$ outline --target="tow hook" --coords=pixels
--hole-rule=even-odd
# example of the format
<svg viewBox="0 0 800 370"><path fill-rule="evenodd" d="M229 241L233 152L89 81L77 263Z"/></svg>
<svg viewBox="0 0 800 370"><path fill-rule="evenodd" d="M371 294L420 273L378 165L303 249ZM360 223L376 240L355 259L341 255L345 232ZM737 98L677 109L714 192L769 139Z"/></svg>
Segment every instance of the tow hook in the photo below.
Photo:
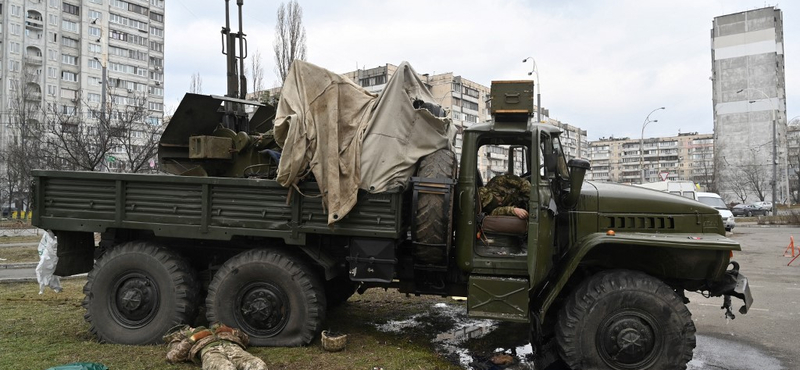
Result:
<svg viewBox="0 0 800 370"><path fill-rule="evenodd" d="M726 271L731 280L731 284L735 282L735 286L723 293L724 299L721 309L726 309L725 317L732 320L736 318L731 309L732 304L731 297L732 296L742 299L744 301L744 305L739 310L739 314L746 314L751 306L753 301L748 280L745 276L739 273L739 264L735 261L731 261L730 263L734 267L730 270Z"/></svg>

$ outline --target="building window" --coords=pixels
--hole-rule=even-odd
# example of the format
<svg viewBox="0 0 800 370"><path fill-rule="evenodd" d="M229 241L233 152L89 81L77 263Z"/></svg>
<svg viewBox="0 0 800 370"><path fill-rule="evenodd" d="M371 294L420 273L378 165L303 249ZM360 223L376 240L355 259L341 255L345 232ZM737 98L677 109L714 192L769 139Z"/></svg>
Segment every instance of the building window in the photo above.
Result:
<svg viewBox="0 0 800 370"><path fill-rule="evenodd" d="M77 82L77 74L72 72L66 71L62 71L61 74L62 80L72 82Z"/></svg>
<svg viewBox="0 0 800 370"><path fill-rule="evenodd" d="M99 77L90 76L88 79L88 82L89 86L98 86L102 84L102 79Z"/></svg>
<svg viewBox="0 0 800 370"><path fill-rule="evenodd" d="M161 37L165 36L163 34L163 29L155 27L150 27L150 34L156 36Z"/></svg>
<svg viewBox="0 0 800 370"><path fill-rule="evenodd" d="M58 25L58 16L56 15L51 14L49 15L48 16L48 24L56 26Z"/></svg>
<svg viewBox="0 0 800 370"><path fill-rule="evenodd" d="M99 27L89 26L88 30L88 34L92 37L101 37L102 33L101 29Z"/></svg>
<svg viewBox="0 0 800 370"><path fill-rule="evenodd" d="M163 103L150 101L148 103L148 108L151 110L155 110L159 111L163 110Z"/></svg>
<svg viewBox="0 0 800 370"><path fill-rule="evenodd" d="M99 4L103 4L103 0L88 0L92 3Z"/></svg>
<svg viewBox="0 0 800 370"><path fill-rule="evenodd" d="M78 48L79 46L79 42L78 40L67 37L62 37L62 45L65 46L74 48Z"/></svg>
<svg viewBox="0 0 800 370"><path fill-rule="evenodd" d="M21 25L13 23L11 23L11 34L16 35L20 35L21 31Z"/></svg>
<svg viewBox="0 0 800 370"><path fill-rule="evenodd" d="M152 41L150 43L150 49L154 51L161 52L163 52L163 44L158 42Z"/></svg>
<svg viewBox="0 0 800 370"><path fill-rule="evenodd" d="M102 53L102 46L99 44L90 43L88 48L88 52L97 54L98 53Z"/></svg>
<svg viewBox="0 0 800 370"><path fill-rule="evenodd" d="M150 19L157 22L162 23L164 22L164 18L163 14L158 13L154 12L150 12Z"/></svg>
<svg viewBox="0 0 800 370"><path fill-rule="evenodd" d="M88 64L89 68L96 69L101 69L102 67L101 63L97 60L95 58L91 58L88 60Z"/></svg>
<svg viewBox="0 0 800 370"><path fill-rule="evenodd" d="M47 72L48 78L57 78L57 69L54 67L47 67Z"/></svg>
<svg viewBox="0 0 800 370"><path fill-rule="evenodd" d="M77 33L78 31L78 24L75 22L70 21L66 20L62 20L62 30Z"/></svg>
<svg viewBox="0 0 800 370"><path fill-rule="evenodd" d="M93 21L102 19L102 12L101 12L94 10L89 10L88 15L89 15L89 19Z"/></svg>
<svg viewBox="0 0 800 370"><path fill-rule="evenodd" d="M88 101L94 103L100 103L101 101L101 96L100 94L92 93L88 93L87 98Z"/></svg>
<svg viewBox="0 0 800 370"><path fill-rule="evenodd" d="M21 44L17 42L10 42L9 45L9 51L12 53L19 54L21 51Z"/></svg>
<svg viewBox="0 0 800 370"><path fill-rule="evenodd" d="M79 6L69 4L65 2L64 4L63 2L62 8L63 12L70 14L76 15L80 15L80 10Z"/></svg>
<svg viewBox="0 0 800 370"><path fill-rule="evenodd" d="M11 10L11 15L14 16L19 17L21 13L21 7L17 5L13 5L13 3L10 8Z"/></svg>
<svg viewBox="0 0 800 370"><path fill-rule="evenodd" d="M47 87L47 95L54 96L56 95L57 91L57 86L55 85L48 84Z"/></svg>
<svg viewBox="0 0 800 370"><path fill-rule="evenodd" d="M66 54L62 54L62 62L63 64L74 65L78 65L78 58L79 57Z"/></svg>
<svg viewBox="0 0 800 370"><path fill-rule="evenodd" d="M132 3L128 3L128 10L135 13L141 14L147 16L149 12L147 8Z"/></svg>
<svg viewBox="0 0 800 370"><path fill-rule="evenodd" d="M150 61L149 61L151 66L154 66L159 68L163 67L163 59L160 58L150 57Z"/></svg>

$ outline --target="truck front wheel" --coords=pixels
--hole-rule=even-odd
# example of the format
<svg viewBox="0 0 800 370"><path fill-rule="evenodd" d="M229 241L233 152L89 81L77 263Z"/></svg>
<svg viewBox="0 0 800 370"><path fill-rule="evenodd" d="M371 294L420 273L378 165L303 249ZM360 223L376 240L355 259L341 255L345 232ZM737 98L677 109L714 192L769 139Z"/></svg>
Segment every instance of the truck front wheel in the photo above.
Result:
<svg viewBox="0 0 800 370"><path fill-rule="evenodd" d="M206 302L208 319L210 323L219 322L242 330L250 337L250 344L256 346L298 346L308 344L321 329L325 314L326 302L320 279L300 259L269 249L256 249L241 253L225 262L213 278L209 286Z"/></svg>
<svg viewBox="0 0 800 370"><path fill-rule="evenodd" d="M695 346L695 328L689 311L674 290L656 278L640 272L625 270L599 272L581 284L567 301L559 315L556 332L561 357L573 370L586 369L685 369Z"/></svg>
<svg viewBox="0 0 800 370"><path fill-rule="evenodd" d="M89 274L83 290L85 295L82 305L86 310L85 319L90 325L90 331L95 334L101 342L136 345L158 343L166 332L177 324L190 323L195 318L199 294L199 288L194 271L188 263L176 253L148 242L129 242L110 249L97 262Z"/></svg>

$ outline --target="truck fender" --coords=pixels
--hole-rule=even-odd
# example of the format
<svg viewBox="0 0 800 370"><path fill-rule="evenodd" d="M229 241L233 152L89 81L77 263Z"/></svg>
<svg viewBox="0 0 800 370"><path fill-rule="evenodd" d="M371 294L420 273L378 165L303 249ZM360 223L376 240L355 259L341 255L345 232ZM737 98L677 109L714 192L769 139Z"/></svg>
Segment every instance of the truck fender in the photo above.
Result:
<svg viewBox="0 0 800 370"><path fill-rule="evenodd" d="M534 295L540 298L532 300L532 312L536 312L537 317L542 320L550 307L563 289L583 258L590 250L599 245L609 242L616 241L612 239L604 233L594 233L578 241L580 245L575 248L571 248L569 253L562 258L560 264L563 268L554 268L554 271L561 271L555 274L551 274L551 278L543 286L540 292L535 292Z"/></svg>
<svg viewBox="0 0 800 370"><path fill-rule="evenodd" d="M676 233L665 234L647 233L624 233L616 234L612 233L598 232L586 236L576 241L574 248L570 248L570 252L565 255L554 269L556 273L541 287L539 292L533 292L536 299L532 300L533 304L532 311L537 313L540 318L544 316L568 282L577 268L589 252L599 246L609 244L649 247L683 249L697 249L715 251L726 251L741 250L740 246L734 241L718 234L698 234ZM725 266L721 266L723 272Z"/></svg>

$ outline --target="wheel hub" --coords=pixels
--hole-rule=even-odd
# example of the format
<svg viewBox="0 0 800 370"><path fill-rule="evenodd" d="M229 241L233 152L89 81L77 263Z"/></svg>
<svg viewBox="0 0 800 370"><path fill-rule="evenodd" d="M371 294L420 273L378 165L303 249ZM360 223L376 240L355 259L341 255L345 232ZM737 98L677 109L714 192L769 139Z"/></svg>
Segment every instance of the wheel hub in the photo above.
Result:
<svg viewBox="0 0 800 370"><path fill-rule="evenodd" d="M157 297L158 293L157 287L145 276L140 274L130 274L120 279L115 290L114 300L112 310L116 319L119 323L129 327L139 327L146 324L153 317L157 311L158 305Z"/></svg>
<svg viewBox="0 0 800 370"><path fill-rule="evenodd" d="M606 320L601 328L599 346L600 353L605 362L616 369L634 369L639 368L652 359L655 353L657 333L655 328L657 327L651 318L639 312L623 312L615 315Z"/></svg>
<svg viewBox="0 0 800 370"><path fill-rule="evenodd" d="M288 301L285 293L277 287L266 283L256 283L247 288L241 296L239 313L245 324L262 335L270 336L279 333L283 328L288 320L288 309L285 307Z"/></svg>

